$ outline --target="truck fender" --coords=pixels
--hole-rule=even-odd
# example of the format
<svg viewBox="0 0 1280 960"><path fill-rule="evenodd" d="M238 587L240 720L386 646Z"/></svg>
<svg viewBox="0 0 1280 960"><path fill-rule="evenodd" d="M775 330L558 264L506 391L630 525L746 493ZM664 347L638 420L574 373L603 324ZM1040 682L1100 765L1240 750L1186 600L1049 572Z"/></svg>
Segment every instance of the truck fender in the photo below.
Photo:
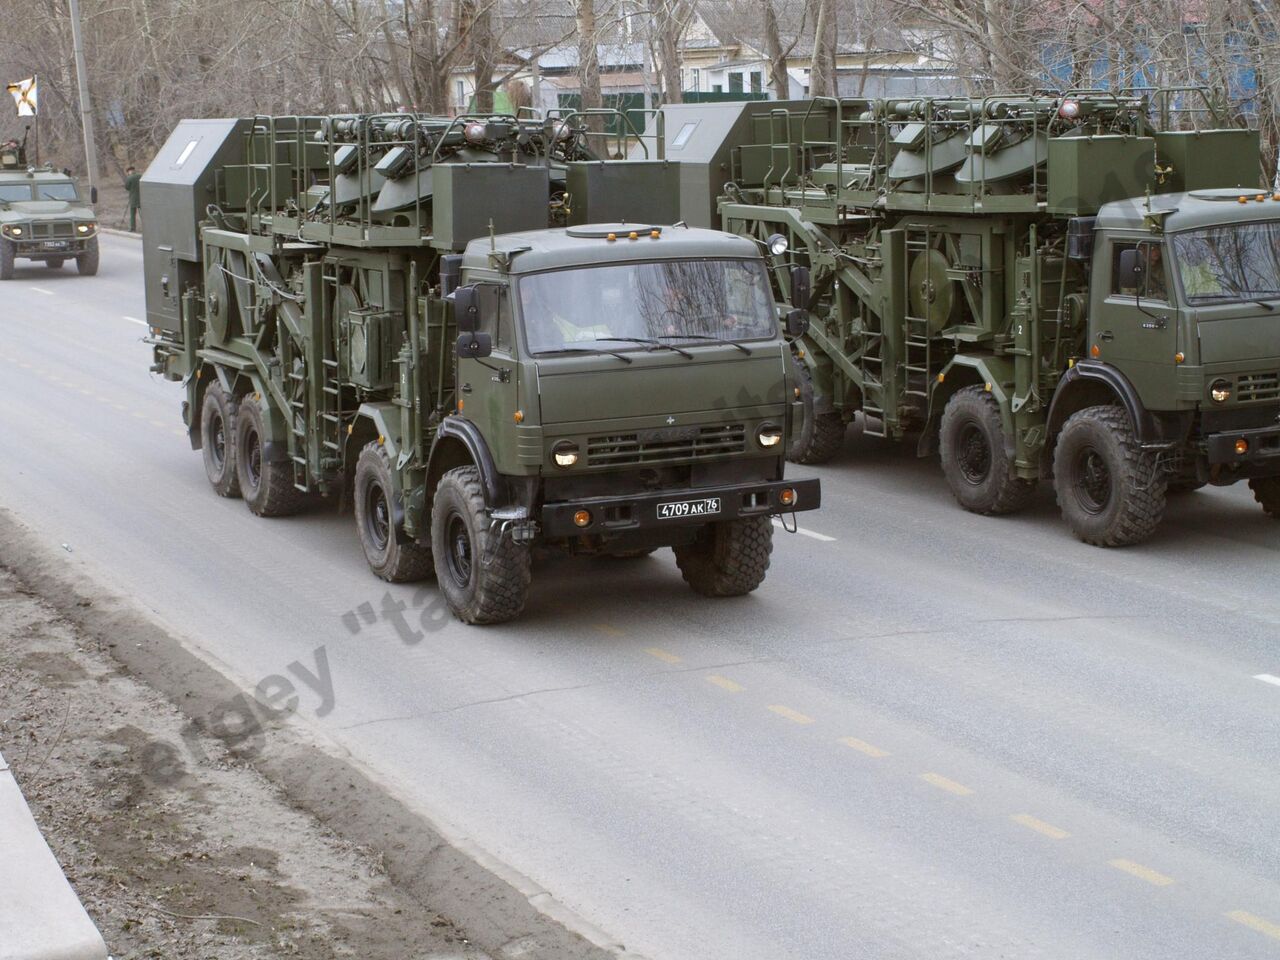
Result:
<svg viewBox="0 0 1280 960"><path fill-rule="evenodd" d="M1046 455L1052 450L1058 434L1069 417L1087 406L1098 405L1108 395L1124 408L1140 443L1157 442L1162 439L1159 431L1131 383L1121 372L1108 364L1082 359L1067 369L1060 379L1051 402L1046 427Z"/></svg>
<svg viewBox="0 0 1280 960"><path fill-rule="evenodd" d="M502 505L497 468L487 443L477 426L465 417L454 414L445 417L440 424L429 456L427 474L429 495L442 474L460 464L455 452L459 444L465 449L471 463L479 472L486 505L490 509Z"/></svg>
<svg viewBox="0 0 1280 960"><path fill-rule="evenodd" d="M1003 384L1013 379L1012 364L1002 358L960 355L953 358L943 369L930 394L928 419L918 442L917 455L927 456L937 452L938 442L938 427L947 403L956 392L968 386L982 386L996 399L1003 427L1006 455L1012 459L1015 454L1015 432L1010 398Z"/></svg>

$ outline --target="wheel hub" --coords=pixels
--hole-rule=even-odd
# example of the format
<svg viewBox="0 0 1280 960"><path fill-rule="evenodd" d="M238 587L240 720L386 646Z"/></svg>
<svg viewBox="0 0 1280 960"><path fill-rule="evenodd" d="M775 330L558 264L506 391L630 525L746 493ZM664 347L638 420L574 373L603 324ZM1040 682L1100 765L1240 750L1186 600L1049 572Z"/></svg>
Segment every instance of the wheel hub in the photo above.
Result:
<svg viewBox="0 0 1280 960"><path fill-rule="evenodd" d="M1075 462L1075 481L1074 485L1080 505L1088 512L1095 515L1104 511L1111 500L1112 481L1110 471L1104 458L1093 447L1085 447L1077 454Z"/></svg>
<svg viewBox="0 0 1280 960"><path fill-rule="evenodd" d="M385 551L390 541L390 513L388 500L382 487L377 483L371 483L366 491L365 506L366 528L370 538L379 552Z"/></svg>
<svg viewBox="0 0 1280 960"><path fill-rule="evenodd" d="M455 514L450 518L447 530L448 558L449 572L459 587L467 587L470 583L473 569L472 548L470 533L462 516Z"/></svg>
<svg viewBox="0 0 1280 960"><path fill-rule="evenodd" d="M990 474L992 462L992 453L985 436L977 425L971 423L962 428L957 447L957 461L964 479L969 483L976 486L984 482Z"/></svg>

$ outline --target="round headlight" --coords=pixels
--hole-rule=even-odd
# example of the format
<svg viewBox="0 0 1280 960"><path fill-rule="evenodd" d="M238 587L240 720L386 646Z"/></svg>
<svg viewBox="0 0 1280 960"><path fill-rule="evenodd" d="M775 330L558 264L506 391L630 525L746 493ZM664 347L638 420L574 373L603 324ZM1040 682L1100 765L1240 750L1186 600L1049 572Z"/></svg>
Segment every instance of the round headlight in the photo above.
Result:
<svg viewBox="0 0 1280 960"><path fill-rule="evenodd" d="M788 251L789 243L785 235L775 233L767 238L766 245L770 254L776 257L784 254Z"/></svg>
<svg viewBox="0 0 1280 960"><path fill-rule="evenodd" d="M782 428L775 424L767 423L762 425L758 428L757 435L758 442L762 447L769 448L775 447L781 442L783 435Z"/></svg>
<svg viewBox="0 0 1280 960"><path fill-rule="evenodd" d="M14 225L16 226L7 227L7 231L13 236L23 236L23 231L22 227Z"/></svg>
<svg viewBox="0 0 1280 960"><path fill-rule="evenodd" d="M1231 397L1231 385L1226 379L1219 379L1214 381L1210 386L1210 395L1213 401L1219 403L1224 403Z"/></svg>
<svg viewBox="0 0 1280 960"><path fill-rule="evenodd" d="M561 441L552 448L553 458L558 467L567 468L576 464L579 459L579 450L577 444L571 441Z"/></svg>
<svg viewBox="0 0 1280 960"><path fill-rule="evenodd" d="M84 223L77 224L77 229L80 234L87 234L97 225L91 222Z"/></svg>

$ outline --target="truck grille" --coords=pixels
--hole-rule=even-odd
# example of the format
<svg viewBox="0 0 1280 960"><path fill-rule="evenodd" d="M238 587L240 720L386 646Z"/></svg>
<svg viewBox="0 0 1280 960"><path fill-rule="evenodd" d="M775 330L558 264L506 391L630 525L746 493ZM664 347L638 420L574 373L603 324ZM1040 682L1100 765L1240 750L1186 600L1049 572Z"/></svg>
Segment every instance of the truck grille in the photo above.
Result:
<svg viewBox="0 0 1280 960"><path fill-rule="evenodd" d="M31 225L31 236L36 239L57 238L69 238L74 235L73 224L69 221L34 221Z"/></svg>
<svg viewBox="0 0 1280 960"><path fill-rule="evenodd" d="M663 430L643 431L635 433L590 437L587 443L587 466L626 465L687 460L697 460L741 453L745 450L745 428L743 424L734 424Z"/></svg>
<svg viewBox="0 0 1280 960"><path fill-rule="evenodd" d="M1238 402L1246 402L1272 400L1280 399L1280 373L1273 372L1241 375L1237 380L1236 389L1236 398Z"/></svg>

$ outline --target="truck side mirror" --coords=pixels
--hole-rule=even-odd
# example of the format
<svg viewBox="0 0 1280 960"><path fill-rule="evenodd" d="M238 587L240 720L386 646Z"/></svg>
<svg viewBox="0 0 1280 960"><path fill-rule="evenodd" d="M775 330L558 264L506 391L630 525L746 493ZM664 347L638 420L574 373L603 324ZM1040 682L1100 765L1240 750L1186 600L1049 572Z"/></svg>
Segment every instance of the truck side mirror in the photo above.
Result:
<svg viewBox="0 0 1280 960"><path fill-rule="evenodd" d="M790 299L793 306L807 310L811 294L811 279L810 272L808 267L796 265L791 267L790 276L791 285Z"/></svg>
<svg viewBox="0 0 1280 960"><path fill-rule="evenodd" d="M1140 292L1142 288L1145 271L1145 264L1138 248L1120 250L1118 266L1121 284L1127 287L1129 279L1132 279L1134 287Z"/></svg>
<svg viewBox="0 0 1280 960"><path fill-rule="evenodd" d="M478 359L490 356L492 352L492 338L490 334L483 332L467 332L459 335L456 344L456 356L460 359Z"/></svg>
<svg viewBox="0 0 1280 960"><path fill-rule="evenodd" d="M98 188L95 186L91 186L90 191L90 203L94 205L98 204Z"/></svg>
<svg viewBox="0 0 1280 960"><path fill-rule="evenodd" d="M806 310L797 308L790 311L786 314L785 326L787 335L793 339L803 336L809 330L809 316Z"/></svg>
<svg viewBox="0 0 1280 960"><path fill-rule="evenodd" d="M474 285L457 287L452 294L454 305L454 314L456 327L459 333L473 333L479 329L481 319L478 292Z"/></svg>

